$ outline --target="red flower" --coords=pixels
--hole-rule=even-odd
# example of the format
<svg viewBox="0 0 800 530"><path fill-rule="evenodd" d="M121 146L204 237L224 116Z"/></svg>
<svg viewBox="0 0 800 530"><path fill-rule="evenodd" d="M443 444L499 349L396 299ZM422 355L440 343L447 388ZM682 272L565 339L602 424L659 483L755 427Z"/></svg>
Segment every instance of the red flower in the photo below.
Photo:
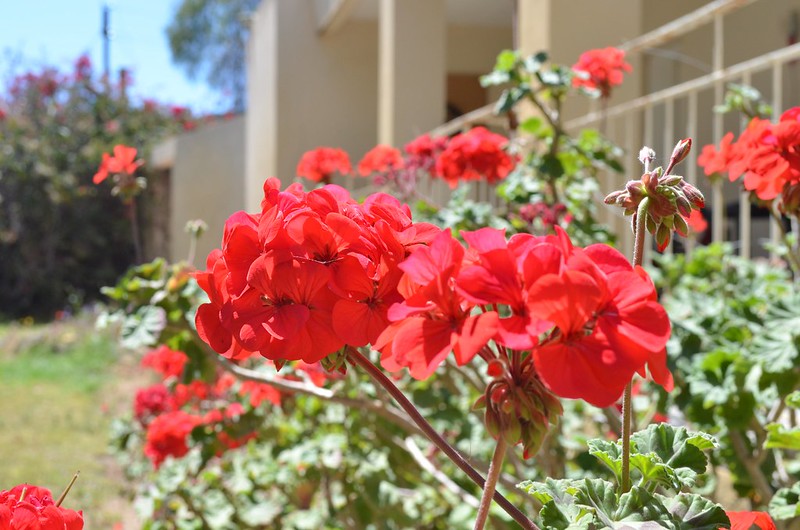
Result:
<svg viewBox="0 0 800 530"><path fill-rule="evenodd" d="M777 530L774 522L768 514L764 512L726 512L731 522L731 530Z"/></svg>
<svg viewBox="0 0 800 530"><path fill-rule="evenodd" d="M462 235L470 246L470 251L477 254L476 264L461 271L457 278L458 290L472 302L478 304L501 304L510 308L510 314L501 318L495 340L500 344L518 350L529 350L536 344L538 335L550 328L551 324L534 316L528 306L529 299L528 290L535 279L546 273L559 273L565 257L556 238L551 237L515 236L513 242L507 243L503 232L492 228L485 228L474 232L463 232Z"/></svg>
<svg viewBox="0 0 800 530"><path fill-rule="evenodd" d="M143 356L141 363L142 367L150 368L162 375L164 379L172 377L179 377L188 361L188 358L185 353L171 349L164 344L156 349L150 351Z"/></svg>
<svg viewBox="0 0 800 530"><path fill-rule="evenodd" d="M508 142L507 138L491 132L483 127L476 127L467 132L453 137L447 146L437 159L436 164L436 176L445 179L451 188L455 188L459 181L477 180L486 179L489 183L493 183L506 177L515 167L515 160L505 152L503 148Z"/></svg>
<svg viewBox="0 0 800 530"><path fill-rule="evenodd" d="M705 175L710 176L716 173L722 173L727 171L733 155L732 143L734 135L731 131L725 135L721 141L719 151L713 144L704 146L701 153L698 157L697 164L704 168Z"/></svg>
<svg viewBox="0 0 800 530"><path fill-rule="evenodd" d="M252 288L233 301L233 321L239 342L248 350L257 351L264 357L274 360L302 360L315 363L343 346L343 341L333 333L331 322L331 311L337 299L327 287L330 275L328 268L317 262L296 260L289 255L277 253L267 253L253 262L247 279Z"/></svg>
<svg viewBox="0 0 800 530"><path fill-rule="evenodd" d="M765 201L770 201L781 195L785 190L800 183L800 122L797 118L800 114L800 108L793 108L784 113L777 124L758 118L754 118L736 142L732 144L733 134L729 133L725 135L718 150L712 145L705 147L698 161L708 175L719 172L728 172L730 181L734 181L743 176L743 185L746 190L753 191L758 198Z"/></svg>
<svg viewBox="0 0 800 530"><path fill-rule="evenodd" d="M98 184L105 180L111 174L123 173L129 175L133 175L138 167L143 164L143 160L136 160L137 149L119 144L115 146L113 150L114 154L113 157L103 152L102 160L97 172L93 177L93 183Z"/></svg>
<svg viewBox="0 0 800 530"><path fill-rule="evenodd" d="M68 509L55 505L52 494L48 489L26 484L22 484L6 491L0 491L0 529L5 530L82 530L84 525L82 512Z"/></svg>
<svg viewBox="0 0 800 530"><path fill-rule="evenodd" d="M454 277L458 274L464 254L464 248L451 236L449 231L443 231L435 238L429 247L418 247L399 267L406 273L401 285L406 300L389 308L388 318L394 323L383 332L374 344L374 348L382 352L381 362L386 369L394 370L407 366L412 377L424 379L430 376L452 350L459 365L468 363L494 335L497 327L497 314L493 312L471 315L472 305L456 292Z"/></svg>
<svg viewBox="0 0 800 530"><path fill-rule="evenodd" d="M174 402L172 397L166 387L162 384L157 384L146 388L141 389L136 392L134 403L134 414L137 420L145 424L152 418L174 409Z"/></svg>
<svg viewBox="0 0 800 530"><path fill-rule="evenodd" d="M245 395L249 395L251 407L259 407L263 402L267 401L276 406L280 406L281 402L281 396L279 391L273 387L267 384L250 381L244 381L240 388L240 394Z"/></svg>
<svg viewBox="0 0 800 530"><path fill-rule="evenodd" d="M136 159L137 150L135 148L119 144L115 146L113 150L114 154L113 158L108 160L108 171L111 173L123 173L131 175L135 172L138 167L143 164L143 161Z"/></svg>
<svg viewBox="0 0 800 530"><path fill-rule="evenodd" d="M404 163L400 152L398 149L385 145L378 145L366 153L358 165L358 171L360 175L367 176L373 173L380 173L387 172L391 170L398 170L404 168Z"/></svg>
<svg viewBox="0 0 800 530"><path fill-rule="evenodd" d="M155 418L150 424L147 431L144 453L153 463L154 467L158 468L168 456L179 458L185 455L189 450L186 438L193 429L201 423L202 419L181 410L169 412Z"/></svg>
<svg viewBox="0 0 800 530"><path fill-rule="evenodd" d="M409 157L408 166L421 169L430 172L434 169L436 162L436 158L445 148L448 142L446 137L431 138L427 133L416 138L404 146L404 150Z"/></svg>
<svg viewBox="0 0 800 530"><path fill-rule="evenodd" d="M687 223L690 229L697 234L704 232L708 227L708 223L703 215L701 210L695 210L693 209L690 214L687 220Z"/></svg>
<svg viewBox="0 0 800 530"><path fill-rule="evenodd" d="M583 251L577 248L566 264L568 269L560 274L546 274L538 279L529 292L529 308L533 314L554 324L558 332L534 351L534 361L538 372L553 392L563 397L581 399L600 407L608 406L618 399L624 388L636 372L643 373L646 364L656 382L668 389L672 388L672 378L666 367L665 346L670 334L670 324L666 312L656 301L655 288L641 268L634 269L618 251L606 245L592 245Z"/></svg>
<svg viewBox="0 0 800 530"><path fill-rule="evenodd" d="M95 174L92 179L94 184L99 184L107 178L109 174L109 162L111 158L108 153L103 153L101 163L98 170Z"/></svg>
<svg viewBox="0 0 800 530"><path fill-rule="evenodd" d="M304 153L298 164L296 171L297 175L308 179L314 182L328 182L332 174L337 172L343 175L351 173L352 169L350 161L346 152L341 149L325 147L321 147Z"/></svg>
<svg viewBox="0 0 800 530"><path fill-rule="evenodd" d="M609 97L611 88L622 83L624 72L631 72L633 67L625 61L625 51L612 47L590 50L582 53L577 63L572 68L576 71L582 73L587 77L575 76L573 80L573 86L599 90L603 97Z"/></svg>
<svg viewBox="0 0 800 530"><path fill-rule="evenodd" d="M195 380L187 384L178 383L174 386L173 395L173 400L176 408L182 407L192 401L202 401L208 398L211 394L211 387L203 381L199 380Z"/></svg>

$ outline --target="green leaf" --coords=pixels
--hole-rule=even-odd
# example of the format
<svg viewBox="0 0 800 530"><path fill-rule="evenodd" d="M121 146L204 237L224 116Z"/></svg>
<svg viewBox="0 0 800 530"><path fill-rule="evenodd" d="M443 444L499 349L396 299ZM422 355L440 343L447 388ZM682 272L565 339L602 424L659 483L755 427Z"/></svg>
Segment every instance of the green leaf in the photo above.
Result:
<svg viewBox="0 0 800 530"><path fill-rule="evenodd" d="M518 127L520 131L533 135L537 135L543 125L543 119L534 116L527 119L520 123Z"/></svg>
<svg viewBox="0 0 800 530"><path fill-rule="evenodd" d="M800 409L800 391L795 391L785 397L785 402L788 407L795 409Z"/></svg>
<svg viewBox="0 0 800 530"><path fill-rule="evenodd" d="M782 424L774 423L767 426L768 433L765 446L772 449L786 449L796 451L800 450L800 428L786 429Z"/></svg>
<svg viewBox="0 0 800 530"><path fill-rule="evenodd" d="M514 69L518 56L517 52L510 50L503 50L498 54L495 65L494 70L504 72L510 72Z"/></svg>
<svg viewBox="0 0 800 530"><path fill-rule="evenodd" d="M619 505L614 514L614 521L621 522L637 522L652 521L665 522L671 519L670 513L660 500L655 497L642 487L634 486L631 490L620 496ZM615 525L611 527L621 528L623 525ZM642 528L638 524L637 528Z"/></svg>
<svg viewBox="0 0 800 530"><path fill-rule="evenodd" d="M524 481L518 484L517 488L521 489L535 498L543 504L554 501L560 504L567 504L574 503L574 494L577 490L574 485L572 480L563 479L559 480L547 478L545 482L528 481Z"/></svg>
<svg viewBox="0 0 800 530"><path fill-rule="evenodd" d="M537 53L528 57L524 61L524 65L528 72L533 73L538 72L541 68L548 60L548 55L545 51L541 51Z"/></svg>
<svg viewBox="0 0 800 530"><path fill-rule="evenodd" d="M719 505L697 494L681 493L674 497L659 496L673 517L678 529L715 530L729 525L729 520L723 508Z"/></svg>
<svg viewBox="0 0 800 530"><path fill-rule="evenodd" d="M770 514L774 519L781 520L790 519L794 517L800 516L800 482L796 482L791 488L784 488L777 491L773 497L769 504L768 510Z"/></svg>
<svg viewBox="0 0 800 530"><path fill-rule="evenodd" d="M588 441L589 453L594 456L609 468L614 474L618 482L621 480L622 458L622 448L620 442L614 442L602 439L591 439Z"/></svg>
<svg viewBox="0 0 800 530"><path fill-rule="evenodd" d="M712 436L704 433L687 431L684 427L677 427L667 424L650 425L647 429L633 434L631 439L635 447L634 454L644 456L631 459L631 465L642 473L647 480L654 480L667 485L672 481L672 487L678 489L683 485L690 486L694 484L696 475L705 472L709 460L702 450L715 448L718 444Z"/></svg>
<svg viewBox="0 0 800 530"><path fill-rule="evenodd" d="M166 313L163 308L156 306L144 306L139 308L136 312L126 318L123 324L121 332L121 342L124 347L134 349L146 346L154 346L158 341L158 339L167 322Z"/></svg>

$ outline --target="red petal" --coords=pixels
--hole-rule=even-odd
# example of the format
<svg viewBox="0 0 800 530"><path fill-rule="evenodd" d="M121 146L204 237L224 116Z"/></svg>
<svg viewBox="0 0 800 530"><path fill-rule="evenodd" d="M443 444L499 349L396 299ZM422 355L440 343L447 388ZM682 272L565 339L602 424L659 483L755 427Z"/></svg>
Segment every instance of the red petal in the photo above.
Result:
<svg viewBox="0 0 800 530"><path fill-rule="evenodd" d="M499 318L496 312L491 311L477 315L471 316L466 319L459 330L459 335L454 350L456 361L462 366L470 361L487 343L496 333Z"/></svg>
<svg viewBox="0 0 800 530"><path fill-rule="evenodd" d="M582 399L598 407L605 407L614 403L621 395L625 387L632 377L634 370L618 358L608 345L591 337L587 337L580 341L553 344L534 350L534 363L543 380L554 393L565 398Z"/></svg>

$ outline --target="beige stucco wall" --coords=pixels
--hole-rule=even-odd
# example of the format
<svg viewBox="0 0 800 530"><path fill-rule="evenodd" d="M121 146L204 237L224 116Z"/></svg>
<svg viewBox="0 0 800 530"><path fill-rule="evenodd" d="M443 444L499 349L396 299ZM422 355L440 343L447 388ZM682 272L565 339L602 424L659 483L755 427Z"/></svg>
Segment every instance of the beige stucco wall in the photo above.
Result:
<svg viewBox="0 0 800 530"><path fill-rule="evenodd" d="M237 117L232 119L204 125L196 130L177 137L171 176L170 258L174 261L186 259L189 251L189 237L184 231L187 220L202 219L208 224L208 231L199 240L194 265L203 266L207 255L212 249L220 246L225 220L236 211L244 209L244 117Z"/></svg>
<svg viewBox="0 0 800 530"><path fill-rule="evenodd" d="M321 145L344 148L356 162L375 142L377 132L377 21L349 21L345 30L321 36L317 32L317 14L312 3L304 1L264 0L255 15L248 59L248 99L246 157L247 161L247 206L257 212L261 198L261 187L266 177L277 176L286 184L294 180L297 162L304 152Z"/></svg>

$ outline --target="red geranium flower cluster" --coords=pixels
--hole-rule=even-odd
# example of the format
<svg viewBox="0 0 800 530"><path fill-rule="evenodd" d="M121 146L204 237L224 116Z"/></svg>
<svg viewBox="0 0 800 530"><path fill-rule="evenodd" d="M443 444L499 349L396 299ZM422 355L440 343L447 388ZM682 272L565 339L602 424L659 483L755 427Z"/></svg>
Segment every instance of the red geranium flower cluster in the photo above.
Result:
<svg viewBox="0 0 800 530"><path fill-rule="evenodd" d="M405 166L402 156L399 150L390 146L384 145L378 145L367 152L358 164L358 171L361 176L367 176L373 173L384 173L403 169Z"/></svg>
<svg viewBox="0 0 800 530"><path fill-rule="evenodd" d="M594 49L582 53L578 61L572 68L583 75L578 75L573 78L573 87L584 87L600 91L602 97L609 97L612 88L622 83L624 72L632 72L632 66L625 61L625 51L612 47L600 49Z"/></svg>
<svg viewBox="0 0 800 530"><path fill-rule="evenodd" d="M796 107L785 112L777 124L757 117L753 119L735 143L733 133L727 133L723 138L718 149L713 145L705 146L697 160L707 175L727 172L730 180L735 181L743 176L744 188L755 193L758 198L765 201L773 200L782 194L785 196L792 195L792 190L800 185L800 115L800 107Z"/></svg>
<svg viewBox="0 0 800 530"><path fill-rule="evenodd" d="M353 171L348 154L342 149L326 147L321 147L304 153L299 162L296 171L297 175L305 178L313 182L322 182L329 183L331 175L337 172L345 176Z"/></svg>
<svg viewBox="0 0 800 530"><path fill-rule="evenodd" d="M466 364L493 339L500 347L532 352L538 374L555 393L606 407L617 399L635 372L644 374L646 365L657 382L670 387L672 379L665 365L665 345L671 328L666 313L656 301L655 289L641 268L634 269L619 252L603 244L575 249L564 232L542 238L520 233L507 241L501 231L486 229L462 234L470 249L433 225L412 223L407 207L385 194L374 194L358 205L338 186L327 186L305 194L297 184L281 192L276 178L266 182L261 215L236 214L227 222L222 248L209 255L208 270L196 275L211 301L199 308L196 321L200 336L221 354L239 359L256 352L277 362L300 359L315 363L345 346L371 345L382 352L382 365L391 370L406 366L414 377L426 379L452 350L459 364Z"/></svg>
<svg viewBox="0 0 800 530"><path fill-rule="evenodd" d="M181 410L175 410L156 417L150 424L147 431L144 453L152 461L155 468L159 467L167 457L171 456L177 458L184 456L188 451L187 437L192 430L202 422L202 418Z"/></svg>
<svg viewBox="0 0 800 530"><path fill-rule="evenodd" d="M197 274L198 283L209 294L210 302L199 307L196 319L198 334L216 351L230 358L241 359L256 353L275 361L300 360L313 364L346 345L361 346L373 342L388 324L387 313L389 306L400 298L396 287L401 273L397 266L416 245L429 242L439 229L430 224L412 224L408 207L387 194L373 194L362 204L355 202L343 188L329 185L305 194L298 183L280 192L278 179L270 179L266 183L261 214L236 213L226 223L222 248L211 253L207 262L208 270Z"/></svg>
<svg viewBox="0 0 800 530"><path fill-rule="evenodd" d="M656 299L656 290L641 267L634 269L618 251L606 245L594 245L584 248L573 247L566 233L557 228L558 235L541 237L518 233L507 241L502 231L487 228L461 234L470 246L466 251L447 231L438 235L430 246L418 248L399 266L405 273L400 283L405 300L389 309L389 317L394 323L381 335L374 347L382 350L382 365L391 370L406 366L414 378L427 378L452 350L459 365L467 364L492 339L502 347L520 351L531 351L537 374L560 397L583 399L600 407L613 404L636 372L645 375L646 365L656 382L669 388L673 382L666 366L665 346L670 332L669 318Z"/></svg>
<svg viewBox="0 0 800 530"><path fill-rule="evenodd" d="M136 160L137 151L135 148L119 144L113 148L113 157L107 153L103 153L101 164L97 172L93 177L93 184L99 184L105 180L112 174L118 174L133 175L138 167L143 164L143 160Z"/></svg>
<svg viewBox="0 0 800 530"><path fill-rule="evenodd" d="M151 419L170 411L175 408L175 401L166 386L162 384L156 384L137 391L134 400L134 416L141 424L146 425L150 423Z"/></svg>
<svg viewBox="0 0 800 530"><path fill-rule="evenodd" d="M0 530L83 530L84 524L82 512L68 509L55 505L51 491L45 488L25 484L21 484L9 490L0 491Z"/></svg>
<svg viewBox="0 0 800 530"><path fill-rule="evenodd" d="M509 140L501 135L494 133L483 127L476 127L464 133L451 138L446 147L436 159L435 176L444 179L453 189L461 181L480 180L485 179L491 184L506 177L515 168L516 162L504 149Z"/></svg>
<svg viewBox="0 0 800 530"><path fill-rule="evenodd" d="M165 379L172 377L180 377L188 360L188 358L185 353L171 349L165 345L162 345L157 348L150 351L144 355L141 362L141 367L150 368L161 375Z"/></svg>
<svg viewBox="0 0 800 530"><path fill-rule="evenodd" d="M425 171L430 174L434 174L437 159L439 155L447 146L448 138L444 137L433 138L427 133L416 138L405 145L404 150L407 155L406 166L413 169Z"/></svg>

